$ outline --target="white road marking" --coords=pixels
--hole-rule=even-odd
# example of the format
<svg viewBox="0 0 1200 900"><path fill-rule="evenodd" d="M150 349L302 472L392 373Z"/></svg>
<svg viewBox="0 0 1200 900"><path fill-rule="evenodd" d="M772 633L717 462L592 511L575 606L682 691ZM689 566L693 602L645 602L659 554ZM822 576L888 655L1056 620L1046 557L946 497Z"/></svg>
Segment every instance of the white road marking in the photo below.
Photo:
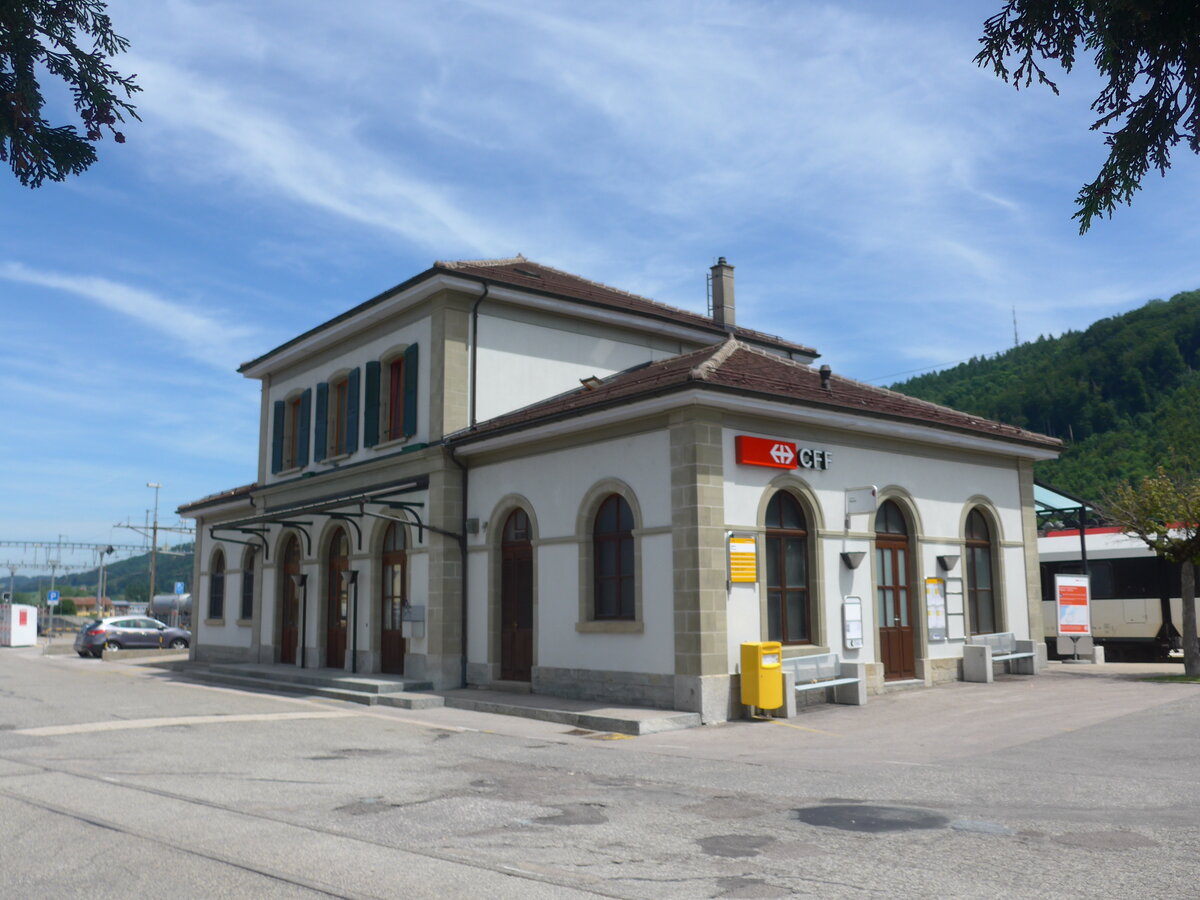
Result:
<svg viewBox="0 0 1200 900"><path fill-rule="evenodd" d="M185 725L313 719L342 718L353 716L353 712L331 711L327 712L300 712L172 717L143 719L115 720L68 725L48 726L17 730L11 733L30 736L51 736L123 730L155 728Z"/></svg>

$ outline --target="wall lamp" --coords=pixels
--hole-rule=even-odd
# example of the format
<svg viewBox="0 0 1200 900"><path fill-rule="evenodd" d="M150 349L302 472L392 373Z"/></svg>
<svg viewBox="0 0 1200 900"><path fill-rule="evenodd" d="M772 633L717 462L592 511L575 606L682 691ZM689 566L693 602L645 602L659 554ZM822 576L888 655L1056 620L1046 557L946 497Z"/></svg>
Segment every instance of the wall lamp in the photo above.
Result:
<svg viewBox="0 0 1200 900"><path fill-rule="evenodd" d="M960 554L946 554L937 556L938 566L944 571L950 571L956 567L960 558Z"/></svg>
<svg viewBox="0 0 1200 900"><path fill-rule="evenodd" d="M839 554L843 563L849 570L857 569L862 562L866 555L865 551L844 551Z"/></svg>

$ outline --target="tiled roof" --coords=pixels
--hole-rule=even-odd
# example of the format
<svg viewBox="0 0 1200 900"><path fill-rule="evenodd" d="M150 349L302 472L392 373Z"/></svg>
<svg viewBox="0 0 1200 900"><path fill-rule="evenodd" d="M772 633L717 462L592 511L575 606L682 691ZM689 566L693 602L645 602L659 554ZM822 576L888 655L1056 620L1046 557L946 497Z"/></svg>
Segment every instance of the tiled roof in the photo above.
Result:
<svg viewBox="0 0 1200 900"><path fill-rule="evenodd" d="M244 497L249 497L254 489L258 487L258 483L252 483L209 495L192 502L182 505L176 510L177 514L185 514L190 511Z"/></svg>
<svg viewBox="0 0 1200 900"><path fill-rule="evenodd" d="M451 439L465 442L481 437L638 400L657 394L697 387L738 393L781 402L902 421L1007 440L1057 450L1063 446L1058 439L975 416L878 387L830 374L827 388L818 369L767 353L732 338L723 344L626 370L589 387L582 387L480 424L472 432L460 432Z"/></svg>
<svg viewBox="0 0 1200 900"><path fill-rule="evenodd" d="M531 292L572 299L593 305L607 307L675 322L708 331L717 339L730 334L753 343L759 343L815 358L820 354L813 348L795 343L778 336L740 327L725 329L707 316L675 307L531 261L519 256L515 258L471 261L438 261L433 268L461 275L467 275Z"/></svg>

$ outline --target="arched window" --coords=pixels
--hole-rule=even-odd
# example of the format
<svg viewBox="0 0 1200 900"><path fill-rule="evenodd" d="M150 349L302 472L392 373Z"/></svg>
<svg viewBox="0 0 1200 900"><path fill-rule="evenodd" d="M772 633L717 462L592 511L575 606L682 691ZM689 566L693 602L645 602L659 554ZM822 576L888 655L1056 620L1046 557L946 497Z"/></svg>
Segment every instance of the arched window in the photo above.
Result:
<svg viewBox="0 0 1200 900"><path fill-rule="evenodd" d="M971 634L995 633L998 629L994 598L991 537L986 519L977 508L968 514L966 525L966 562L969 612Z"/></svg>
<svg viewBox="0 0 1200 900"><path fill-rule="evenodd" d="M218 620L224 618L225 582L225 561L223 552L218 549L214 554L210 565L209 580L209 591L208 618Z"/></svg>
<svg viewBox="0 0 1200 900"><path fill-rule="evenodd" d="M239 618L244 621L252 620L254 613L254 601L255 569L257 557L257 547L251 546L246 549L243 561L241 583L241 606Z"/></svg>
<svg viewBox="0 0 1200 900"><path fill-rule="evenodd" d="M794 496L784 490L772 496L766 511L767 636L769 640L787 643L812 643L812 619L809 593L808 530L803 510Z"/></svg>
<svg viewBox="0 0 1200 900"><path fill-rule="evenodd" d="M602 502L594 519L593 532L594 588L594 619L599 620L635 620L635 572L634 543L632 532L634 525L633 513L627 501L618 494L611 494Z"/></svg>
<svg viewBox="0 0 1200 900"><path fill-rule="evenodd" d="M406 584L406 568L407 560L405 532L402 526L394 522L389 525L384 537L382 553L381 603L381 670L386 673L403 674L405 649L403 634L403 607L407 605Z"/></svg>
<svg viewBox="0 0 1200 900"><path fill-rule="evenodd" d="M910 541L907 524L899 506L894 501L886 501L878 509L875 520L876 542L876 584L879 639L885 680L897 680L915 677L915 646Z"/></svg>

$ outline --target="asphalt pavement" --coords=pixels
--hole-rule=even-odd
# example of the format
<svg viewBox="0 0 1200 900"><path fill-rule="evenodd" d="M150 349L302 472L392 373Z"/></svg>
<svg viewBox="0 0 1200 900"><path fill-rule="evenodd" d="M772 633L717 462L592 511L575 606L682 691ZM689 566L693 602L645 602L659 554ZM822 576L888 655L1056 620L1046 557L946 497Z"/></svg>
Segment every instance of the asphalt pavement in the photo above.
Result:
<svg viewBox="0 0 1200 900"><path fill-rule="evenodd" d="M130 897L166 891L177 897L656 897L1196 897L1200 838L1200 685L1149 683L1145 674L1180 671L1180 666L1052 666L1039 677L1002 676L992 685L961 683L870 698L866 707L818 705L789 720L756 720L634 737L459 709L399 710L254 693L188 682L181 673L146 665L45 655L36 649L0 649L0 853L5 897Z"/></svg>

